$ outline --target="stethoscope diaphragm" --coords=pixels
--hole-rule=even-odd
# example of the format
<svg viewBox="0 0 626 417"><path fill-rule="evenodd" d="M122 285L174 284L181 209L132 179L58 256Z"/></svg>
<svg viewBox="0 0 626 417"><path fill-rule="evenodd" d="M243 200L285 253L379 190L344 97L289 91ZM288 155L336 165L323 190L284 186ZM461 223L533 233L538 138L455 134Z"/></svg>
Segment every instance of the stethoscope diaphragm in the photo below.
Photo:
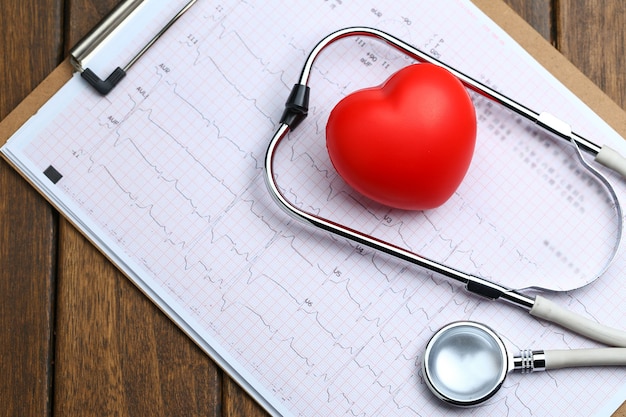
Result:
<svg viewBox="0 0 626 417"><path fill-rule="evenodd" d="M421 363L423 378L430 391L438 398L450 404L458 406L470 406L479 405L495 395L502 386L506 376L511 371L517 370L523 373L573 367L596 366L626 366L626 348L612 347L600 348L554 350L522 350L519 355L514 356L510 354L501 338L490 328L483 324L471 321L459 321L444 326L433 335L427 344Z"/></svg>
<svg viewBox="0 0 626 417"><path fill-rule="evenodd" d="M427 344L423 357L422 366L424 380L431 391L439 398L454 405L467 406L476 405L490 398L499 390L507 374L509 361L507 351L503 342L495 332L485 325L473 322L462 321L446 325L433 335Z"/></svg>

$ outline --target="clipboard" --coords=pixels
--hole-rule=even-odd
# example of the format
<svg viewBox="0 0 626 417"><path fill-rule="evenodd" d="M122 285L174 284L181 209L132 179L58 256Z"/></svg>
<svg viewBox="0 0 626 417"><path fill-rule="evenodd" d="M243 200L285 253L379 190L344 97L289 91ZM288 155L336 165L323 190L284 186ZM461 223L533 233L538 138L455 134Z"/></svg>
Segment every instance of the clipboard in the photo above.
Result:
<svg viewBox="0 0 626 417"><path fill-rule="evenodd" d="M540 63L567 87L581 99L621 135L626 137L626 113L597 86L507 5L500 0L493 1L487 0L471 0L479 8L510 35ZM0 143L4 144L13 133L24 123L71 78L72 74L75 70L68 57L0 123Z"/></svg>
<svg viewBox="0 0 626 417"><path fill-rule="evenodd" d="M542 64L622 135L626 135L626 114L596 86L551 46L525 22L503 3L483 0L478 0L474 2L492 19L502 27ZM53 72L0 124L0 142L3 143L72 77L73 69L69 59L64 62Z"/></svg>

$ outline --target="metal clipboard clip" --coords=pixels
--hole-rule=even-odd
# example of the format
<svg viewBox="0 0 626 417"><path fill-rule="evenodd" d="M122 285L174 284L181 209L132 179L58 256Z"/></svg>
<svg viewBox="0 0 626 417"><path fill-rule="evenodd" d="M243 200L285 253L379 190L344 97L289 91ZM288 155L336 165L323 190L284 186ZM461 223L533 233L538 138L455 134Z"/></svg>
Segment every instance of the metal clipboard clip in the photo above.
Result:
<svg viewBox="0 0 626 417"><path fill-rule="evenodd" d="M92 87L103 96L108 94L126 75L127 72L164 33L184 14L198 1L196 0L191 0L174 16L169 20L149 42L144 45L131 60L122 67L118 66L106 79L102 79L93 71L83 65L99 46L105 42L116 28L122 24L145 0L125 0L114 9L107 16L70 50L70 61L73 66Z"/></svg>

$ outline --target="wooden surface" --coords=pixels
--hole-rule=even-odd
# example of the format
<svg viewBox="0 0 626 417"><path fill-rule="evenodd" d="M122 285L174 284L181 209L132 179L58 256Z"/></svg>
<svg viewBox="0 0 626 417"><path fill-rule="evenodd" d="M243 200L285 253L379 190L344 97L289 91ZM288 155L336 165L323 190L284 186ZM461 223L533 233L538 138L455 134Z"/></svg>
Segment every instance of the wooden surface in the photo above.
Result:
<svg viewBox="0 0 626 417"><path fill-rule="evenodd" d="M0 161L0 416L71 416L75 415L156 416L256 416L265 414L252 400L72 227L5 162ZM0 120L4 117L65 58L70 47L116 4L119 0L1 0L0 9ZM623 108L626 104L626 6L622 1L568 0L506 0L510 5ZM626 406L622 406L615 416L626 416Z"/></svg>

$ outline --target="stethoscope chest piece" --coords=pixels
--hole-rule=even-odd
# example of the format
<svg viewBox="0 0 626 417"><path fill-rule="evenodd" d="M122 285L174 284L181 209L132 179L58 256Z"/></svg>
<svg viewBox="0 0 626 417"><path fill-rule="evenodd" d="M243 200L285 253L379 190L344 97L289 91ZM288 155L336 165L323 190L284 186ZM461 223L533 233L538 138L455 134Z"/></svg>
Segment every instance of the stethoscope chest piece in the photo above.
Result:
<svg viewBox="0 0 626 417"><path fill-rule="evenodd" d="M430 390L438 397L444 401L457 406L470 406L479 404L493 396L501 386L509 369L509 360L505 345L497 334L488 327L478 323L464 321L448 324L433 335L426 347L422 363L423 377Z"/></svg>

